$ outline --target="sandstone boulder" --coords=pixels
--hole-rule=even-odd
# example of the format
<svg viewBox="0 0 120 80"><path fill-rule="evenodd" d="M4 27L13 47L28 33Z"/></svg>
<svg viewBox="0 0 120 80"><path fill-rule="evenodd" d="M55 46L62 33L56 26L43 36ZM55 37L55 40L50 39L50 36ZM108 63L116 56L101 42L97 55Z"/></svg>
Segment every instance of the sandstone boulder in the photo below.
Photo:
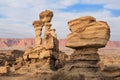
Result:
<svg viewBox="0 0 120 80"><path fill-rule="evenodd" d="M44 10L46 11L42 11L39 15L40 21L44 22L42 23L51 22L51 20L53 16L53 12L49 10Z"/></svg>
<svg viewBox="0 0 120 80"><path fill-rule="evenodd" d="M70 21L68 22L69 28L71 32L81 32L85 30L87 24L88 25L90 23L95 22L97 20L93 17L89 16L84 16L86 17L81 17Z"/></svg>
<svg viewBox="0 0 120 80"><path fill-rule="evenodd" d="M90 16L85 16L87 17L83 17L76 19L73 20L68 22L69 28L70 29L72 33L70 33L67 37L67 41L66 46L68 47L75 48L88 47L92 47L95 48L93 47L101 48L99 47L104 47L109 39L110 35L110 31L109 27L107 23L103 21L96 21L95 18L94 18Z"/></svg>

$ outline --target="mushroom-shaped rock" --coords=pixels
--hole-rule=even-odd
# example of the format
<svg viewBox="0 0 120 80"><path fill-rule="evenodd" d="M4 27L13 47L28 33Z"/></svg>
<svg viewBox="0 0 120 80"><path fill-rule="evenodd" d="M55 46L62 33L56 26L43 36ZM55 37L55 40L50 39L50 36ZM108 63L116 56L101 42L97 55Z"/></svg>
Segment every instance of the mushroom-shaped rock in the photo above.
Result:
<svg viewBox="0 0 120 80"><path fill-rule="evenodd" d="M84 17L78 18L70 21L68 22L69 28L70 29L72 33L70 33L67 37L67 41L66 46L71 48L78 49L76 48L89 47L98 48L105 47L105 44L106 46L108 39L109 41L110 35L110 31L109 27L107 23L103 21L96 21L96 19L90 16L86 16Z"/></svg>

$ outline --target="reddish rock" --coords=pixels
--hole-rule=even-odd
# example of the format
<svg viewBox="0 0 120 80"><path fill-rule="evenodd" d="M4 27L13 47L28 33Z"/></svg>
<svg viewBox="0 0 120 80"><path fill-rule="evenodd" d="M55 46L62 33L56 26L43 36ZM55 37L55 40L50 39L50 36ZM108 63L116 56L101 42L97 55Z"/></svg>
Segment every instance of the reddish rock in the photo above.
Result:
<svg viewBox="0 0 120 80"><path fill-rule="evenodd" d="M0 38L0 47L1 51L3 49L9 49L9 48L13 49L18 48L19 49L23 49L29 47L34 47L35 43L34 39L32 38L26 38L22 39L21 37L21 39L15 38ZM108 41L106 48L107 47L120 47L120 41ZM59 46L60 48L65 47L66 41L66 39L59 39Z"/></svg>

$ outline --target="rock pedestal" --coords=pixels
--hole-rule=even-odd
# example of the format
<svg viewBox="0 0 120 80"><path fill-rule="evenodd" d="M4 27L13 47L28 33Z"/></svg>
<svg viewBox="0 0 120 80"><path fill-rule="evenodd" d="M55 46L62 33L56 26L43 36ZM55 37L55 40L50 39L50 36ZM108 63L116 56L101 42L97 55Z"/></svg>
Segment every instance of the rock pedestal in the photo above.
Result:
<svg viewBox="0 0 120 80"><path fill-rule="evenodd" d="M99 49L95 48L79 48L81 49L77 49L73 52L75 53L71 55L71 60L70 64L72 62L73 63L69 69L69 71L73 72L74 74L77 70L79 74L84 75L85 79L86 80L95 80L93 79L97 80L100 79L98 78L102 76L98 75L99 66L98 63L100 59L98 53L97 55L97 50Z"/></svg>
<svg viewBox="0 0 120 80"><path fill-rule="evenodd" d="M42 32L43 24L41 21L37 20L33 22L33 24L35 31L35 36L36 34L35 39L35 46L38 47L42 47L42 40L41 36Z"/></svg>
<svg viewBox="0 0 120 80"><path fill-rule="evenodd" d="M95 21L97 20L93 17L89 16L84 16L86 17L81 17L70 21L68 22L69 28L71 32L67 37L67 41L66 46L71 48L75 49L73 54L71 56L71 61L67 63L65 67L61 70L63 70L67 73L69 73L73 75L83 75L85 80L103 80L104 78L100 72L99 73L99 68L100 68L98 64L98 63L100 59L98 53L97 54L98 48L104 47L109 39L110 35L110 31L109 27L106 22L102 21Z"/></svg>

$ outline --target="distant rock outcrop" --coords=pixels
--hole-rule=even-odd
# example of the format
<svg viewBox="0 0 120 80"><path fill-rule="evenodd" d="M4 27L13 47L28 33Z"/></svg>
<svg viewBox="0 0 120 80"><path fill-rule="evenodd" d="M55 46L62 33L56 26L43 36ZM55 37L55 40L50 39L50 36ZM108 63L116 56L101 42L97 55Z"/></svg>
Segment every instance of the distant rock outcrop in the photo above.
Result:
<svg viewBox="0 0 120 80"><path fill-rule="evenodd" d="M33 38L26 38L22 39L16 38L0 38L0 45L1 43L0 47L1 51L3 49L16 49L14 48L20 49L24 49L28 47L33 47L35 44L35 42Z"/></svg>
<svg viewBox="0 0 120 80"><path fill-rule="evenodd" d="M1 51L3 48L4 50L7 49L17 49L15 48L20 49L24 49L28 47L34 47L35 45L35 40L32 38L26 38L22 39L21 37L21 39L15 38L0 38L0 47ZM108 47L120 47L120 41L108 41L107 45L105 46ZM59 47L61 48L65 47L66 41L66 39L59 39Z"/></svg>

